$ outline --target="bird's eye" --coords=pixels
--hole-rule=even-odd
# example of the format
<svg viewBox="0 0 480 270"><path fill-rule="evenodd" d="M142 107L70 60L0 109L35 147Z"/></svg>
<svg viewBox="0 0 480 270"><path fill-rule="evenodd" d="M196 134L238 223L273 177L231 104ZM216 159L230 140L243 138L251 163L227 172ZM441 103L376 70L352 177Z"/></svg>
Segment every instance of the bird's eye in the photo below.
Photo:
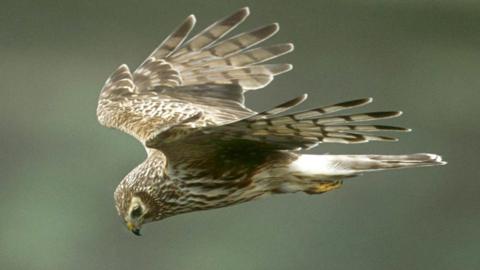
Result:
<svg viewBox="0 0 480 270"><path fill-rule="evenodd" d="M141 216L142 214L142 208L139 206L136 207L131 211L130 216L133 218L137 218Z"/></svg>

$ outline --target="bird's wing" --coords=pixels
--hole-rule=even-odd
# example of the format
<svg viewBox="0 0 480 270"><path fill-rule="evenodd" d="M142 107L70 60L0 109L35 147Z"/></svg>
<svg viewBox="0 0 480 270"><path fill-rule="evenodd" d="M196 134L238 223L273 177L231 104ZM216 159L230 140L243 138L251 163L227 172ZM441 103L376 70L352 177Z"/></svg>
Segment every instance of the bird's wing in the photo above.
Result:
<svg viewBox="0 0 480 270"><path fill-rule="evenodd" d="M304 101L307 95L304 95L280 105L274 108L226 125L200 128L175 141L169 141L161 134L147 141L146 146L164 151L168 157L173 149L177 149L183 145L191 146L196 145L200 146L205 145L212 150L217 145L237 145L241 144L244 149L249 145L255 145L255 151L268 150L298 150L311 148L320 143L343 143L347 144L358 143L363 143L371 141L396 141L396 138L374 134L371 132L384 131L409 131L409 129L400 127L380 125L359 125L358 122L377 120L398 117L402 113L398 111L387 111L352 114L335 114L341 111L366 105L371 102L372 98L359 99L321 107L305 111L287 114L281 114ZM182 151L175 153L175 157L181 157ZM168 132L177 133L174 128Z"/></svg>
<svg viewBox="0 0 480 270"><path fill-rule="evenodd" d="M295 155L290 151L281 150L298 150L311 148L321 143L364 143L370 141L396 141L396 138L372 134L378 131L410 131L401 127L378 125L361 125L357 122L377 120L396 117L402 114L398 111L388 111L352 114L342 114L337 112L366 105L371 102L371 98L354 100L294 113L284 113L288 110L304 101L305 95L284 103L271 109L222 126L213 126L194 129L186 134L180 126L174 127L146 141L146 146L162 151L168 160L168 173L188 182L201 178L218 180L210 183L216 187L233 184L229 179L240 179L244 176L250 175L268 164L276 165L291 161Z"/></svg>
<svg viewBox="0 0 480 270"><path fill-rule="evenodd" d="M242 8L233 14L214 23L187 41L185 41L195 23L195 17L191 15L151 53L149 57L132 73L126 65L122 65L109 77L101 91L97 111L99 122L108 127L117 128L134 136L143 142L162 131L177 126L184 128L190 128L220 124L244 118L255 113L244 106L244 92L264 87L272 81L274 76L291 70L290 64L260 64L266 61L277 57L293 50L293 44L281 44L251 48L257 44L273 36L279 29L278 24L272 24L225 39L223 37L244 21L249 14L248 8Z"/></svg>

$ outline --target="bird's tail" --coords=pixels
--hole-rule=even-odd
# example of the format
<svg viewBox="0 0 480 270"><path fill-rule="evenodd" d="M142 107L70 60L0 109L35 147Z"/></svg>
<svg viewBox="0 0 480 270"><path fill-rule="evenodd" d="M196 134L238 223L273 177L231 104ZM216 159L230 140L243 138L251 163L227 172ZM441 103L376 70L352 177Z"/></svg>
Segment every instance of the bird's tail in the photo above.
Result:
<svg viewBox="0 0 480 270"><path fill-rule="evenodd" d="M340 187L342 179L359 175L365 172L395 169L442 165L446 164L440 156L434 154L418 153L417 154L401 155L301 155L287 167L288 177L280 189L281 192L288 192L303 191L307 193L314 194L322 193Z"/></svg>

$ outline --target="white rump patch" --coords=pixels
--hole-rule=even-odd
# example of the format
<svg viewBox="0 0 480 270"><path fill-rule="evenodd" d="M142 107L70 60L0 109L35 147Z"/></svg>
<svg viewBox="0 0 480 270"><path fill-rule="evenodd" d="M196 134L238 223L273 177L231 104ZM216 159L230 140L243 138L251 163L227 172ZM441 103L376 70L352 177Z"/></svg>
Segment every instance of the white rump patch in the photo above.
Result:
<svg viewBox="0 0 480 270"><path fill-rule="evenodd" d="M353 173L355 172L346 168L341 168L342 160L341 156L323 155L300 155L298 159L291 163L289 169L291 173L303 175L341 175Z"/></svg>

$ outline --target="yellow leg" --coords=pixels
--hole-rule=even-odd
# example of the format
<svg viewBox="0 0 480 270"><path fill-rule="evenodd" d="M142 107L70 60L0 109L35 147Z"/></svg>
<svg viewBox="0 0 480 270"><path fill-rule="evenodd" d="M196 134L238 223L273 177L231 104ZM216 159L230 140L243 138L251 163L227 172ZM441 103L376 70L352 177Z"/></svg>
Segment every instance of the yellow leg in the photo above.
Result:
<svg viewBox="0 0 480 270"><path fill-rule="evenodd" d="M340 180L336 181L331 181L317 182L312 184L308 189L304 190L305 193L310 194L319 194L327 192L338 188L342 185L342 181Z"/></svg>

